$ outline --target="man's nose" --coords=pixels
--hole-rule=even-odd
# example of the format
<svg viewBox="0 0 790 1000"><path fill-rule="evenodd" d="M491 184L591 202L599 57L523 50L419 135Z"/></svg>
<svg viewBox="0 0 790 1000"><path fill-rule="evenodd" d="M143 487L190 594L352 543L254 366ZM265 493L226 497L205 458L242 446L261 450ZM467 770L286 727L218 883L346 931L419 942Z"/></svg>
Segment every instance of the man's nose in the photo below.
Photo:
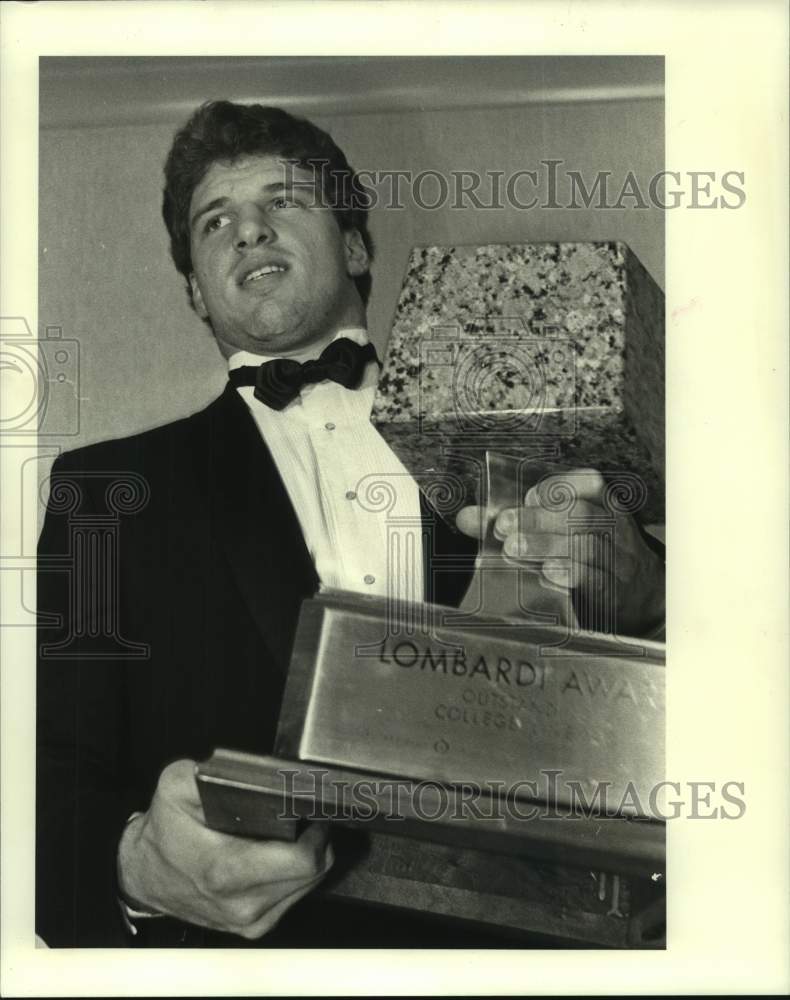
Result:
<svg viewBox="0 0 790 1000"><path fill-rule="evenodd" d="M271 241L275 235L274 231L269 222L268 218L262 210L256 206L251 206L242 211L238 218L235 236L235 249L242 251Z"/></svg>

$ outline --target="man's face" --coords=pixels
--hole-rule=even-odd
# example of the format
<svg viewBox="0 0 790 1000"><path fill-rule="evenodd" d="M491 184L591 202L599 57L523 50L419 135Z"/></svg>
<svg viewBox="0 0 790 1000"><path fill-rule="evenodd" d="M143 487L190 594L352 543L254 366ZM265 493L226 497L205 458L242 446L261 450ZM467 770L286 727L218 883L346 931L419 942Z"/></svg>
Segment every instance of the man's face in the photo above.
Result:
<svg viewBox="0 0 790 1000"><path fill-rule="evenodd" d="M352 279L368 270L368 257L358 231L342 231L332 211L323 206L311 173L298 168L287 171L274 156L253 156L230 163L215 162L193 192L190 208L190 234L193 274L189 277L196 309L201 318L209 318L219 346L225 357L237 350L297 357L313 355L343 327L364 324L364 309Z"/></svg>

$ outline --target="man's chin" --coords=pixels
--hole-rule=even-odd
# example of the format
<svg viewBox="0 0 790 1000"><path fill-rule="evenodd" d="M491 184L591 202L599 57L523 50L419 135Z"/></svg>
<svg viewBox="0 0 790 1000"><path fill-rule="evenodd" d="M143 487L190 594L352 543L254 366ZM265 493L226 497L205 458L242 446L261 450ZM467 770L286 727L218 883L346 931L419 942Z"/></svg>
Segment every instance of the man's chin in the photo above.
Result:
<svg viewBox="0 0 790 1000"><path fill-rule="evenodd" d="M272 337L254 337L235 338L231 340L216 336L216 343L223 357L228 358L236 353L243 352L264 355L273 355L278 352L276 335Z"/></svg>
<svg viewBox="0 0 790 1000"><path fill-rule="evenodd" d="M327 339L325 333L313 334L292 329L267 329L260 329L231 337L215 335L220 352L227 358L240 351L267 356L286 356L297 355L310 350L314 345L321 344Z"/></svg>

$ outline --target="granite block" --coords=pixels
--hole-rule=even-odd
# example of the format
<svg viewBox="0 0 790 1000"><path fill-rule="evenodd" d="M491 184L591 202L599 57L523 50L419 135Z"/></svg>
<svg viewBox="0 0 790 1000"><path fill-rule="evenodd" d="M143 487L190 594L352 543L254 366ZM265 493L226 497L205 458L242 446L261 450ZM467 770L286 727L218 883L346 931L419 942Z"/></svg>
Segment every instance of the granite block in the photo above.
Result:
<svg viewBox="0 0 790 1000"><path fill-rule="evenodd" d="M374 423L430 497L449 517L464 504L477 502L484 484L484 451L491 449L531 460L524 465L526 479L579 466L600 469L608 479L624 481L637 499L632 505L645 522L661 522L664 518L664 295L629 247L616 241L414 248L410 257L372 413Z"/></svg>

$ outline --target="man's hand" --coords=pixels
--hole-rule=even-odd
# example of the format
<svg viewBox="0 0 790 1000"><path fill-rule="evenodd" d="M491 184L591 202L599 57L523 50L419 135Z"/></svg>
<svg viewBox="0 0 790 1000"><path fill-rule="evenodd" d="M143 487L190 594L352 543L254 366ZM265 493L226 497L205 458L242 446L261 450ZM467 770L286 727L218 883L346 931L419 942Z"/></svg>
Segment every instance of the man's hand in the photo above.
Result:
<svg viewBox="0 0 790 1000"><path fill-rule="evenodd" d="M164 768L148 811L132 820L126 827L119 846L119 875L122 891L139 904L187 922L254 940L269 932L289 908L312 889L325 876L334 861L324 826L310 825L296 842L263 841L218 833L206 828L195 780L195 762L181 759Z"/></svg>
<svg viewBox="0 0 790 1000"><path fill-rule="evenodd" d="M569 550L568 518L591 518L591 529L594 534L593 518L612 514L602 505L606 486L602 475L595 470L579 469L546 478L527 492L522 507L503 509L497 513L493 528L494 536L503 542L504 557L540 572L544 579L555 586L576 588L582 603L604 592L613 595L616 626L618 633L635 636L642 635L660 625L664 616L664 568L662 560L646 543L632 517L625 514L617 514L613 545L593 544L581 545L572 555ZM458 529L473 537L482 538L486 530L485 509L478 507L466 507L457 516ZM552 509L552 489L564 490L564 484L571 484L577 498L570 509Z"/></svg>

